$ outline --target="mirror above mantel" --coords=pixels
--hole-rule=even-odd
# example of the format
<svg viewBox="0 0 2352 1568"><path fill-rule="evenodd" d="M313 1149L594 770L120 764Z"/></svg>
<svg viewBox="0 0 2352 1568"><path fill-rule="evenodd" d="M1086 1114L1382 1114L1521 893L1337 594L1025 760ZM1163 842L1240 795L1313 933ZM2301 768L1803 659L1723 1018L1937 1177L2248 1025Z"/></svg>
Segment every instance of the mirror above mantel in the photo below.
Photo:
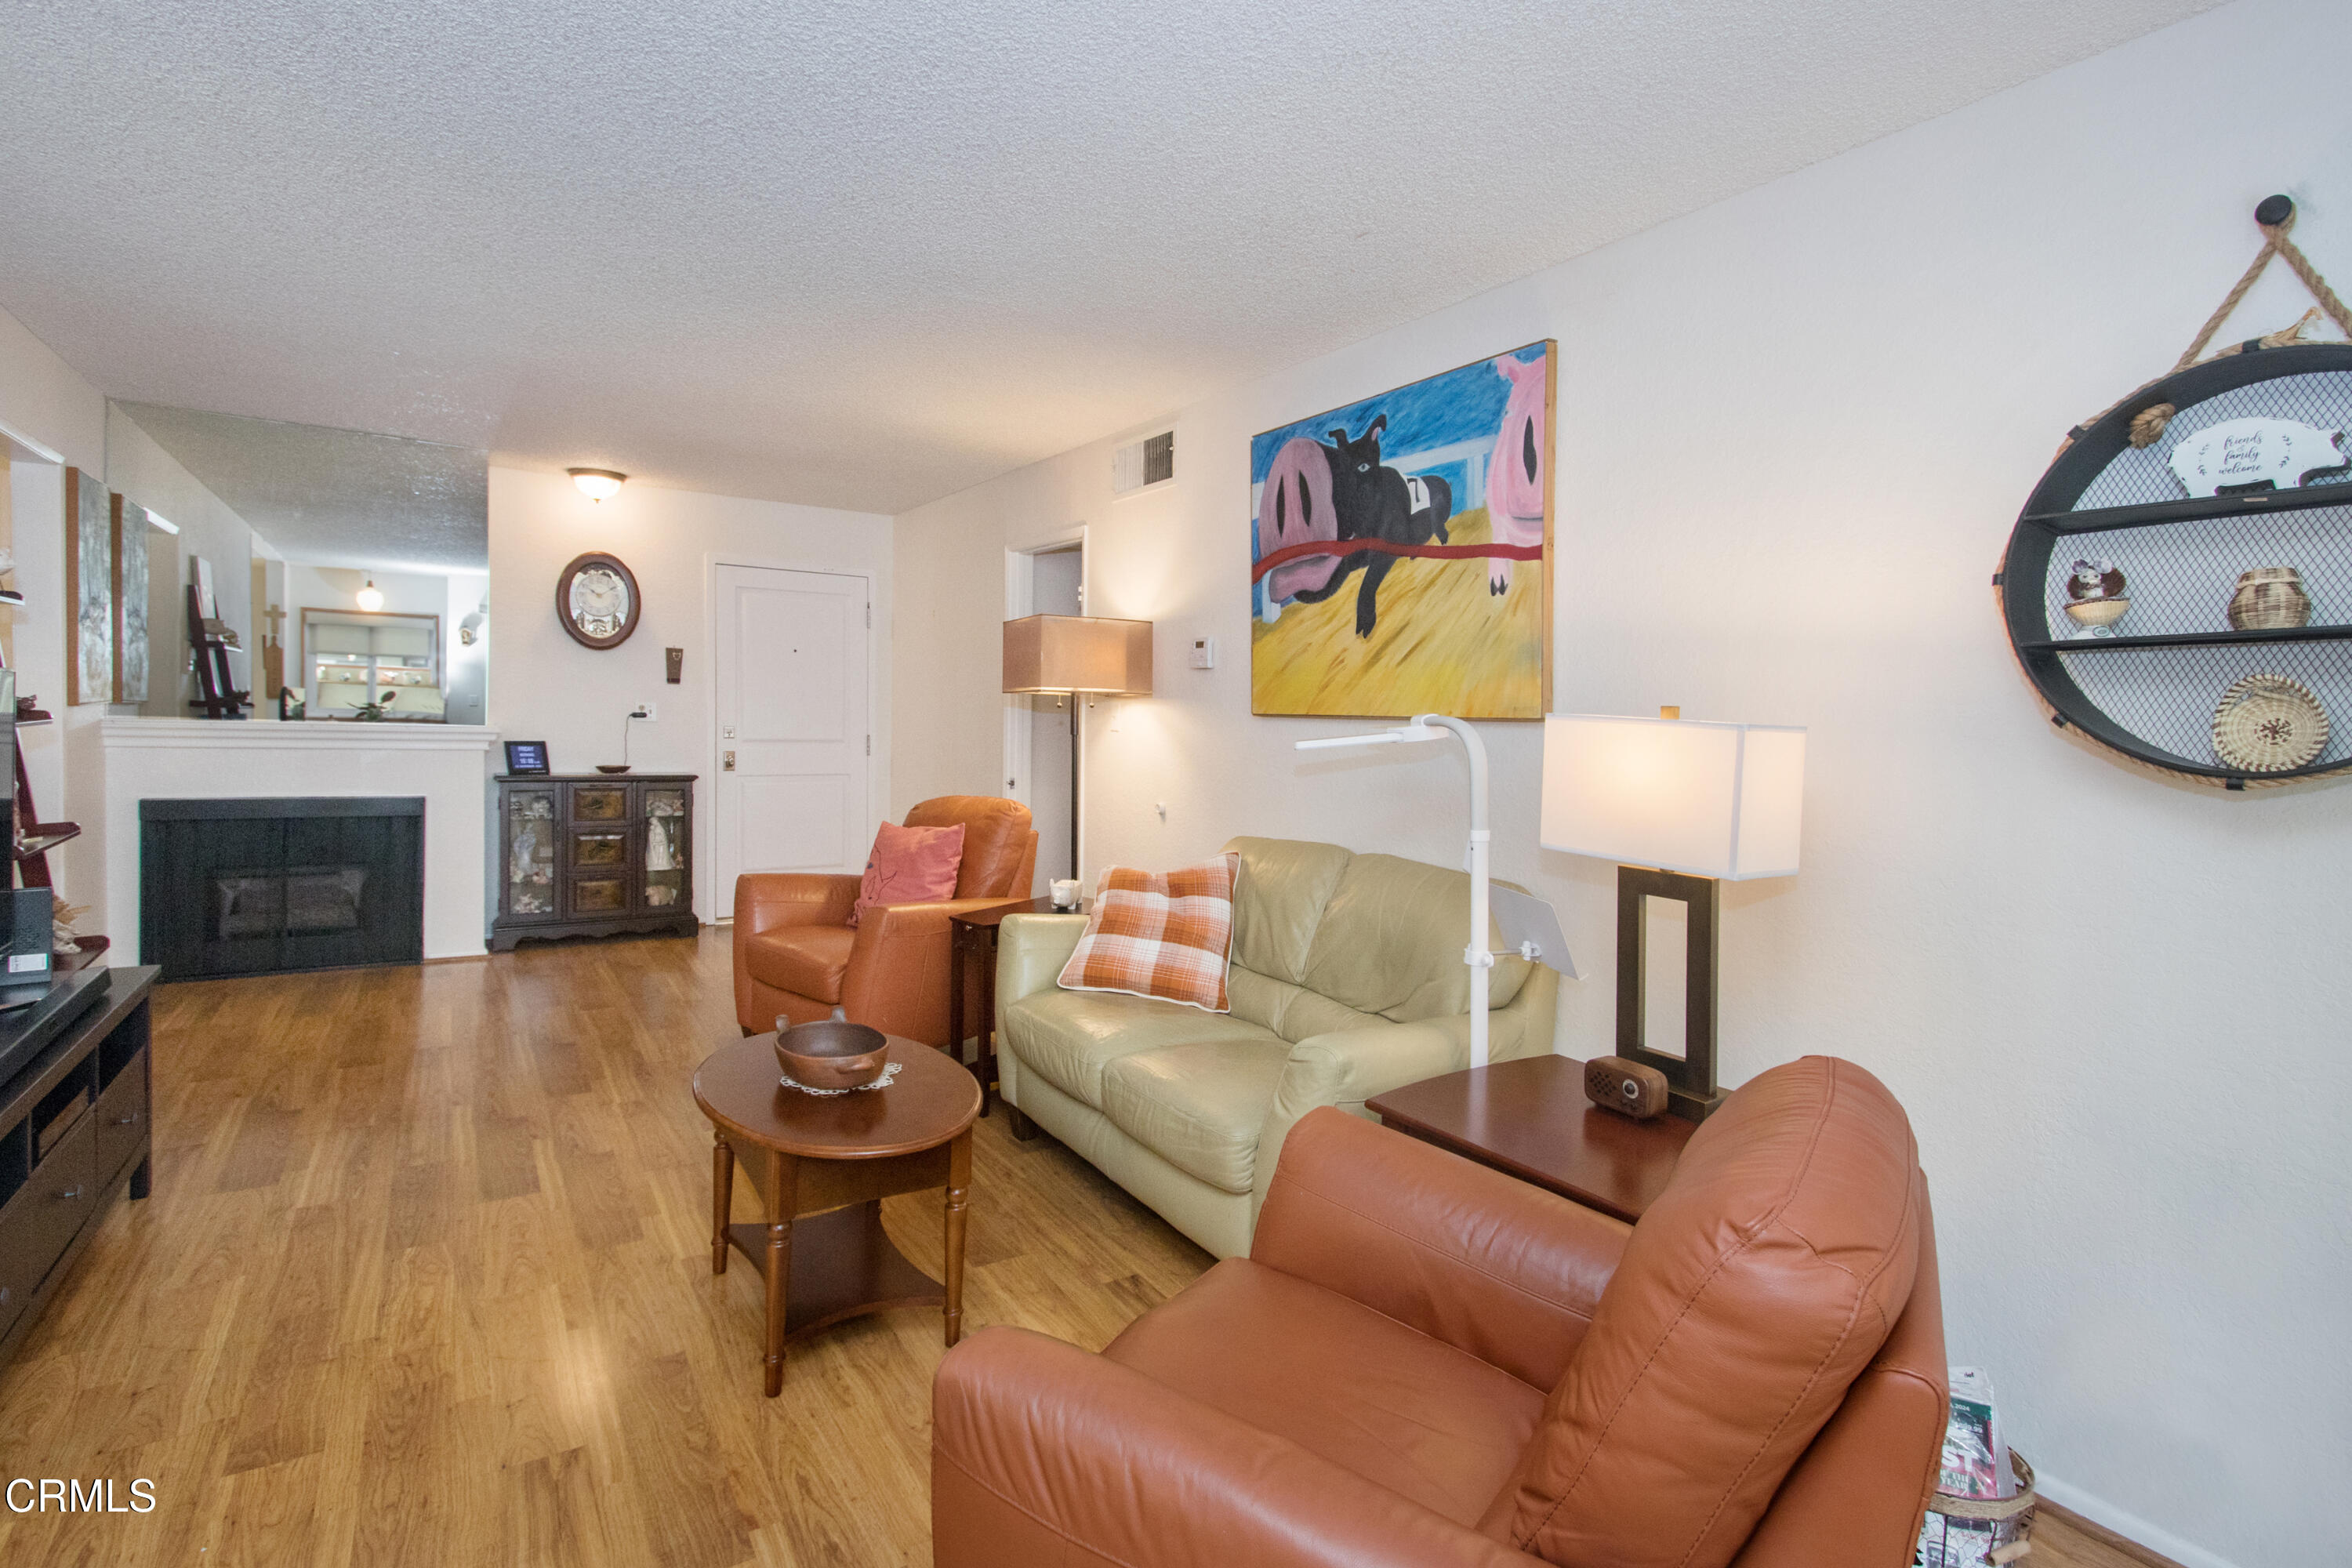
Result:
<svg viewBox="0 0 2352 1568"><path fill-rule="evenodd" d="M142 502L159 513L168 506L180 531L153 552L149 615L156 675L142 716L184 718L192 712L184 590L205 561L222 621L240 637L232 673L254 696L251 718L479 724L486 719L488 636L488 452L478 447L149 404L116 403L109 416L124 426L120 479L110 457L110 482L131 500L192 478L203 489Z"/></svg>

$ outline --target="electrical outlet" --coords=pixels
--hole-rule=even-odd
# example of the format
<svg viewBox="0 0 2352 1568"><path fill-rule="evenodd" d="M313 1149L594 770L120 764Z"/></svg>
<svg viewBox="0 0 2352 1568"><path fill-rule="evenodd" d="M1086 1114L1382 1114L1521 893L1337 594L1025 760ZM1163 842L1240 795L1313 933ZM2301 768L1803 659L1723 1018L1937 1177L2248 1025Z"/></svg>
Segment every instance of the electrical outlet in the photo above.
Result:
<svg viewBox="0 0 2352 1568"><path fill-rule="evenodd" d="M641 701L635 705L635 709L631 717L652 722L656 717L656 704L651 701Z"/></svg>

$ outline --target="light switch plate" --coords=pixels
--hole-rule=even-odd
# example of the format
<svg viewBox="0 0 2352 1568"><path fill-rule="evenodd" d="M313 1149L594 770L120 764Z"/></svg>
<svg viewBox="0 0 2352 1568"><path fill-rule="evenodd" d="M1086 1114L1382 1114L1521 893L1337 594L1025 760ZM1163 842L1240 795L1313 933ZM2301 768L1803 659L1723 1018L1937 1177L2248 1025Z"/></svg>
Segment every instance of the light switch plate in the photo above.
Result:
<svg viewBox="0 0 2352 1568"><path fill-rule="evenodd" d="M1212 637L1192 638L1189 651L1189 667L1197 669L1208 669L1215 668L1216 640Z"/></svg>

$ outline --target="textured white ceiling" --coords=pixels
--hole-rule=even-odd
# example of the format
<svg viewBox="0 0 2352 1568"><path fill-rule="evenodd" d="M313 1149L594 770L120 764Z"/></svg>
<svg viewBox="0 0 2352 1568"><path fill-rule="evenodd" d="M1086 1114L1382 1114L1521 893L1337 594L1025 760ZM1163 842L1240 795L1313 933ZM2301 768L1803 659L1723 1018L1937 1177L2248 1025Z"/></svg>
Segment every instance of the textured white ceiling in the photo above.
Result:
<svg viewBox="0 0 2352 1568"><path fill-rule="evenodd" d="M480 449L373 434L128 402L120 405L131 419L287 559L316 565L397 570L487 570L487 453Z"/></svg>
<svg viewBox="0 0 2352 1568"><path fill-rule="evenodd" d="M635 0L213 0L99 5L0 1L0 301L110 395L489 447L500 462L620 467L650 482L892 512L1154 416L1235 381L1326 352L2207 8L2213 0L1500 0L1441 5L1412 1L899 0L889 6L733 0L659 8Z"/></svg>

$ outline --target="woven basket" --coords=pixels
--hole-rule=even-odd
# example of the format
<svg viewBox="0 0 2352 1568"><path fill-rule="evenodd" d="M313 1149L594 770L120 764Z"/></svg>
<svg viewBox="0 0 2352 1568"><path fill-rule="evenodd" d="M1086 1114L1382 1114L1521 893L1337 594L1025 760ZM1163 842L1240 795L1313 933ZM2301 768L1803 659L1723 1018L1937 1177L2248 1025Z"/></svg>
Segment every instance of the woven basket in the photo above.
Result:
<svg viewBox="0 0 2352 1568"><path fill-rule="evenodd" d="M2020 1489L2013 1497L1992 1499L1968 1498L1938 1491L1932 1493L1927 1510L1946 1517L1980 1521L2018 1520L2021 1536L2029 1530L2036 1502L2033 1468L2013 1448L2009 1458Z"/></svg>
<svg viewBox="0 0 2352 1568"><path fill-rule="evenodd" d="M2222 763L2255 773L2284 772L2305 766L2321 754L2326 744L2330 727L2325 710L2305 685L2284 677L2266 674L2246 677L2230 686L2214 713L2211 729L2215 754Z"/></svg>
<svg viewBox="0 0 2352 1568"><path fill-rule="evenodd" d="M2309 623L2313 606L2294 567L2271 567L2252 569L2241 574L2225 613L2231 627L2239 631L2299 628Z"/></svg>
<svg viewBox="0 0 2352 1568"><path fill-rule="evenodd" d="M2037 1501L2032 1467L2012 1448L2009 1457L2019 1487L2016 1494L2009 1498L1983 1499L1958 1496L1939 1491L1932 1493L1927 1510L1948 1519L2011 1523L2015 1533L2008 1543L1995 1549L1991 1561L2004 1565L2028 1555Z"/></svg>

